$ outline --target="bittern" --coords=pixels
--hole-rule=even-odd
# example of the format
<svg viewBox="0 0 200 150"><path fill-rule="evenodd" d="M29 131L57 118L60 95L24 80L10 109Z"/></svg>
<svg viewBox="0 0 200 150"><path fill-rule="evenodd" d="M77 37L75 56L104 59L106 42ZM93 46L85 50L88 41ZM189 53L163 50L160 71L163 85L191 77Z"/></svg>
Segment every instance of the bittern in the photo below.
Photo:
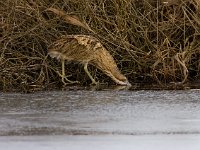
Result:
<svg viewBox="0 0 200 150"><path fill-rule="evenodd" d="M62 74L60 74L63 83L66 84L65 80L70 83L74 83L74 81L72 81L66 78L65 73L65 60L70 61L76 61L83 64L84 65L84 69L87 74L91 80L93 85L94 84L98 84L97 83L88 70L88 64L90 64L98 68L99 69L108 76L112 78L117 84L130 86L131 85L127 79L119 70L112 56L100 42L97 38L91 36L83 35L64 35L49 46L48 52L51 57L56 58L62 62Z"/></svg>

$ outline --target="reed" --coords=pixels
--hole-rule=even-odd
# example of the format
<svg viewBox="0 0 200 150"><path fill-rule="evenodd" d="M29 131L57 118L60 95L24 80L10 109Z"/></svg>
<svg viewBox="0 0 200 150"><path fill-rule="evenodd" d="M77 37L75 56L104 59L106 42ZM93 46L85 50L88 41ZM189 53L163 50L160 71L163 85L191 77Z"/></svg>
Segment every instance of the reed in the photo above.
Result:
<svg viewBox="0 0 200 150"><path fill-rule="evenodd" d="M15 89L22 91L26 91L41 90L49 88L58 88L62 86L62 82L57 72L61 70L60 63L48 56L47 51L48 47L61 36L75 34L89 35L98 38L115 59L118 66L124 75L128 77L129 81L133 84L137 82L144 83L154 82L163 85L172 82L178 82L183 83L198 80L200 63L199 59L200 53L200 9L198 0L177 0L173 1L169 0L109 0L105 1L91 0L5 0L0 2L0 90L9 91ZM76 64L67 64L68 79L81 81L82 86L90 84L90 80L84 72L83 68ZM92 75L101 82L114 83L100 71L89 65L89 69Z"/></svg>

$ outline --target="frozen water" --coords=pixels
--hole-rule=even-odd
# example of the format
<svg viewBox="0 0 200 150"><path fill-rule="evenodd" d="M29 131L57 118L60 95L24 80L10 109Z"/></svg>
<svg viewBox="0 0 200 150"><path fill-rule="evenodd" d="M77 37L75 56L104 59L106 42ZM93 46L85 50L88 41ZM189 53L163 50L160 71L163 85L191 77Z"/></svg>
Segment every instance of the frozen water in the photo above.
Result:
<svg viewBox="0 0 200 150"><path fill-rule="evenodd" d="M199 90L171 91L118 91L106 90L104 91L59 91L41 92L29 94L11 93L0 93L0 149L5 149L9 150L14 149L20 150L27 149L41 149L60 150L64 149L83 150L81 149L93 150L106 149L104 150L117 149L162 150L174 149L179 150L200 150L200 95Z"/></svg>

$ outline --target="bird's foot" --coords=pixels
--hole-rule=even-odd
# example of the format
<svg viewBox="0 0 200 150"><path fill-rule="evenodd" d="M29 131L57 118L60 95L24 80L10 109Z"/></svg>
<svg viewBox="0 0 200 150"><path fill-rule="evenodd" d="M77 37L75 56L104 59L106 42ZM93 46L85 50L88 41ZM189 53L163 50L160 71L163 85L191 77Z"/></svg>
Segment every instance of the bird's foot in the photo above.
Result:
<svg viewBox="0 0 200 150"><path fill-rule="evenodd" d="M101 83L94 81L96 80L92 80L92 83L89 85L99 85Z"/></svg>
<svg viewBox="0 0 200 150"><path fill-rule="evenodd" d="M64 85L77 84L81 82L78 81L74 81L70 80L66 77L62 77L62 81Z"/></svg>
<svg viewBox="0 0 200 150"><path fill-rule="evenodd" d="M60 74L57 70L58 75L62 78L62 83L65 85L73 84L77 84L81 82L78 81L72 81L67 78L68 77L62 74Z"/></svg>

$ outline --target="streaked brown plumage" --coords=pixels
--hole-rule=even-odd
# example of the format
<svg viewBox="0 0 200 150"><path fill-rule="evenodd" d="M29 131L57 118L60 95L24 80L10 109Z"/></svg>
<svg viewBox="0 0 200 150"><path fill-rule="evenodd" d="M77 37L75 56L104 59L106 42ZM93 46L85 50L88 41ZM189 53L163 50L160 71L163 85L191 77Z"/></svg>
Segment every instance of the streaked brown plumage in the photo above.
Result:
<svg viewBox="0 0 200 150"><path fill-rule="evenodd" d="M54 57L61 60L62 62L62 80L64 83L64 77L68 82L72 82L71 81L65 78L64 62L65 60L70 61L76 61L81 63L84 64L84 69L92 81L92 84L97 84L97 83L93 78L89 72L87 68L88 64L90 64L96 67L114 80L117 84L124 85L130 85L130 84L127 79L119 70L113 58L110 54L99 41L99 40L91 36L81 35L64 35L66 36L61 36L61 38L57 40L50 46L48 50L51 57Z"/></svg>

